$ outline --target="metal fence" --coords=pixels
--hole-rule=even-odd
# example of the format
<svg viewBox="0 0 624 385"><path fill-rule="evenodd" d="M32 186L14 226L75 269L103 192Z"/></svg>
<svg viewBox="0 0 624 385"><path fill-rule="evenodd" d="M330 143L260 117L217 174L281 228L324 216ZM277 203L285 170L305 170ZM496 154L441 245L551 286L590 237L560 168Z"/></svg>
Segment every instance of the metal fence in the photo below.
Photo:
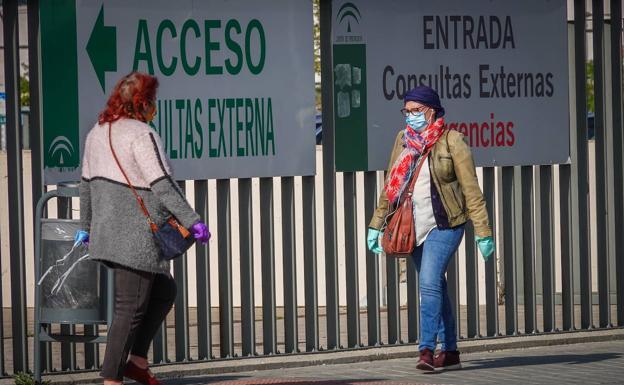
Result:
<svg viewBox="0 0 624 385"><path fill-rule="evenodd" d="M334 171L333 112L331 48L331 1L321 1L321 36L323 87L323 153L317 176L180 182L193 196L194 208L214 225L213 246L197 246L190 256L175 260L172 271L179 288L175 307L154 341L151 357L158 364L284 354L309 353L386 345L412 344L418 342L418 278L411 260L404 269L397 259L383 259L363 249L365 222L373 212L384 175L376 172L338 174ZM448 281L460 338L487 338L624 326L624 143L622 117L622 0L592 1L573 1L573 22L569 23L571 163L565 165L486 168L478 171L496 234L497 262L479 263L472 226L467 226L464 245L448 269ZM11 304L0 315L0 373L5 376L32 369L32 323L28 302L27 245L33 242L25 228L25 212L29 212L47 187L42 184L41 113L39 86L38 0L28 1L30 79L31 83L30 132L32 178L28 182L33 192L25 194L22 173L23 154L19 124L17 1L3 1L4 60L7 120L7 183L2 184L8 202L7 227L9 256L1 256L10 266L10 297ZM96 369L101 364L102 346L91 344L48 344L42 366L48 371ZM595 114L595 141L588 142L586 70L588 35L593 46ZM53 325L59 333L105 334L105 327ZM73 204L66 202L57 210L67 216ZM213 280L218 279L218 301L213 302ZM211 271L211 259L218 259L218 272ZM189 294L196 294L196 306L189 306ZM595 188L589 184L595 174ZM593 190L595 205L589 198Z"/></svg>

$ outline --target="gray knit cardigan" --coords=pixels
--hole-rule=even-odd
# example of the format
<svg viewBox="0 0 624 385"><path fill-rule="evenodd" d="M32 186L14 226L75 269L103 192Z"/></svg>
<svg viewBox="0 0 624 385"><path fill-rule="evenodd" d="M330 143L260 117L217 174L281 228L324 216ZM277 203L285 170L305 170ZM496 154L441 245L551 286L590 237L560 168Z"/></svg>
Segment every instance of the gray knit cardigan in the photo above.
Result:
<svg viewBox="0 0 624 385"><path fill-rule="evenodd" d="M102 125L96 124L89 133L85 142L82 166L82 179L80 187L80 200L81 220L83 229L91 233L89 247L90 259L105 262L110 262L138 270L169 275L170 263L162 257L160 250L153 237L148 223L124 177L113 158L109 145L108 123ZM175 216L182 225L189 228L200 219L187 202L178 186L171 177L171 170L164 154L160 139L150 126L140 121L129 119L120 119L112 124L112 143L118 158L130 180L143 200L155 223L160 227L170 215Z"/></svg>

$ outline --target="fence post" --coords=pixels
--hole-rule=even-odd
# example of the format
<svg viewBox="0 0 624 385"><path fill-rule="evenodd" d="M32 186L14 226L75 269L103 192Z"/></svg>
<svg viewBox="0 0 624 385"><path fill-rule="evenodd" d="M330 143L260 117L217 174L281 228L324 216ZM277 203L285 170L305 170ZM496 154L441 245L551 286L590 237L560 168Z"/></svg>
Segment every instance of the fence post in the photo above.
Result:
<svg viewBox="0 0 624 385"><path fill-rule="evenodd" d="M177 293L175 301L174 317L175 321L175 352L176 362L182 362L190 360L190 343L189 320L188 277L188 266L187 255L186 253L173 261L174 278L177 286ZM179 181L178 184L181 194L186 194L186 181Z"/></svg>
<svg viewBox="0 0 624 385"><path fill-rule="evenodd" d="M596 224L597 236L596 240L597 252L599 311L599 327L607 327L610 323L609 274L609 253L611 249L608 243L613 240L609 238L609 216L607 212L607 203L610 197L609 187L612 183L608 178L606 139L608 135L605 122L604 65L604 12L603 1L593 0L592 5L593 49L594 71L594 106L595 160L596 184Z"/></svg>
<svg viewBox="0 0 624 385"><path fill-rule="evenodd" d="M322 99L323 153L324 225L325 248L326 292L327 344L327 349L336 349L340 347L339 303L338 286L338 265L336 235L336 201L334 125L333 92L332 29L332 0L320 0L320 19Z"/></svg>
<svg viewBox="0 0 624 385"><path fill-rule="evenodd" d="M572 199L575 203L572 207L572 234L574 255L578 269L580 288L581 316L581 328L587 329L592 327L591 259L589 241L589 231L588 227L589 217L588 196L589 192L588 175L587 115L586 98L586 69L585 65L586 55L586 5L585 0L574 0L575 74L576 92L576 141L572 145Z"/></svg>
<svg viewBox="0 0 624 385"><path fill-rule="evenodd" d="M622 49L622 0L611 0L610 4L611 16L611 38L612 100L613 149L614 161L614 179L620 182L624 177L623 152L623 137L622 114L623 109L622 98ZM618 236L615 240L616 275L617 297L617 326L624 326L624 237ZM624 229L624 186L620 183L615 183L614 190L614 229Z"/></svg>
<svg viewBox="0 0 624 385"><path fill-rule="evenodd" d="M486 336L499 336L498 306L498 301L497 292L498 288L497 281L497 254L495 250L489 261L485 263L486 312ZM483 192L489 217L495 237L497 224L495 214L495 169L492 167L487 167L483 169Z"/></svg>
<svg viewBox="0 0 624 385"><path fill-rule="evenodd" d="M212 358L212 316L211 312L210 263L209 247L200 243L196 243L196 255L197 315L198 359L208 359ZM208 223L209 212L208 211L208 182L205 180L196 180L194 185L195 193L195 211Z"/></svg>
<svg viewBox="0 0 624 385"><path fill-rule="evenodd" d="M281 177L282 189L282 216L283 272L284 298L284 317L285 339L285 353L295 353L299 351L298 334L297 281L296 267L295 228L295 204L294 177Z"/></svg>
<svg viewBox="0 0 624 385"><path fill-rule="evenodd" d="M303 189L302 193L303 207L304 274L305 308L306 352L319 351L318 296L317 265L316 230L316 224L315 211L316 207L315 192L315 176L303 176L302 181Z"/></svg>
<svg viewBox="0 0 624 385"><path fill-rule="evenodd" d="M13 358L14 372L26 371L28 367L26 300L26 289L24 235L24 196L22 172L22 131L20 125L19 57L18 0L5 0L3 4L4 64L6 103L7 156L8 178L9 230L11 291Z"/></svg>
<svg viewBox="0 0 624 385"><path fill-rule="evenodd" d="M264 355L277 354L276 323L275 271L274 222L274 202L273 177L260 178L260 210L261 232L261 259L262 281L262 303L263 337Z"/></svg>
<svg viewBox="0 0 624 385"><path fill-rule="evenodd" d="M367 309L368 333L368 346L378 346L381 341L379 302L379 256L366 248L366 255ZM365 188L365 220L369 220L374 212L376 200L377 172L373 171L365 172Z"/></svg>
<svg viewBox="0 0 624 385"><path fill-rule="evenodd" d="M231 235L231 215L230 182L228 179L217 180L217 201L218 237L218 249L219 253L218 257L219 281L219 294L220 346L220 356L223 358L230 358L234 356L233 320L232 297L232 258Z"/></svg>
<svg viewBox="0 0 624 385"><path fill-rule="evenodd" d="M256 354L255 315L254 278L253 232L252 199L252 179L248 178L238 179L239 221L240 247L240 270L241 292L241 320L242 356L252 356Z"/></svg>

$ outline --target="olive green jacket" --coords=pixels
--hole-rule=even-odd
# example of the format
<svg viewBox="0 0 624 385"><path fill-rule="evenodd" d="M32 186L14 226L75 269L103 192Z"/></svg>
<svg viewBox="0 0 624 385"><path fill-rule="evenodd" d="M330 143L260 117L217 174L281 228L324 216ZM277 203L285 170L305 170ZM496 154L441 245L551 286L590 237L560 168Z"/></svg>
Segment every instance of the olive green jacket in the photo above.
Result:
<svg viewBox="0 0 624 385"><path fill-rule="evenodd" d="M486 204L479 186L471 150L465 141L463 134L453 130L447 130L433 147L429 157L429 165L431 178L440 196L450 227L462 225L470 219L473 223L476 235L480 237L492 236ZM389 202L384 189L379 198L378 204L368 227L383 231L389 207ZM390 169L403 149L403 131L400 131L396 138L388 169Z"/></svg>

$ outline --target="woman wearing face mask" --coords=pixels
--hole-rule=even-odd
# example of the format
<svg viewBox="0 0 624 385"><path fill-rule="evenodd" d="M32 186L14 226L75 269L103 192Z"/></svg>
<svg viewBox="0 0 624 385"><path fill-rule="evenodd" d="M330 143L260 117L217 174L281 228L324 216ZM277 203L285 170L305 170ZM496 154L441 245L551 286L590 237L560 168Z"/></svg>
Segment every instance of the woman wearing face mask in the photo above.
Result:
<svg viewBox="0 0 624 385"><path fill-rule="evenodd" d="M470 147L465 143L462 133L446 129L443 117L445 112L435 91L422 85L411 90L405 95L403 112L407 126L397 136L391 155L388 177L369 227L367 241L369 249L377 254L383 251L380 241L390 209L395 207L402 194L407 188L420 160L422 166L415 182L412 198L416 240L412 257L419 275L420 301L420 357L417 368L427 371L461 368L457 345L455 320L448 294L445 274L449 261L456 251L464 234L464 225L469 218L474 224L477 244L486 262L495 249L485 203L478 182ZM434 357L437 339L441 342L440 353Z"/></svg>
<svg viewBox="0 0 624 385"><path fill-rule="evenodd" d="M101 372L105 385L121 384L124 376L146 385L162 384L148 370L147 353L153 338L173 304L176 296L176 284L170 273L170 262L161 256L160 248L154 240L150 226L129 185L134 185L156 225L161 226L171 214L202 243L206 243L210 237L207 227L189 205L174 180L158 134L148 124L156 113L155 101L158 82L155 77L134 71L120 80L113 90L105 108L94 127L90 131L85 142L80 189L80 204L82 228L76 235L76 242L88 242L91 259L103 262L115 271L115 291L113 320L107 335L107 345Z"/></svg>

